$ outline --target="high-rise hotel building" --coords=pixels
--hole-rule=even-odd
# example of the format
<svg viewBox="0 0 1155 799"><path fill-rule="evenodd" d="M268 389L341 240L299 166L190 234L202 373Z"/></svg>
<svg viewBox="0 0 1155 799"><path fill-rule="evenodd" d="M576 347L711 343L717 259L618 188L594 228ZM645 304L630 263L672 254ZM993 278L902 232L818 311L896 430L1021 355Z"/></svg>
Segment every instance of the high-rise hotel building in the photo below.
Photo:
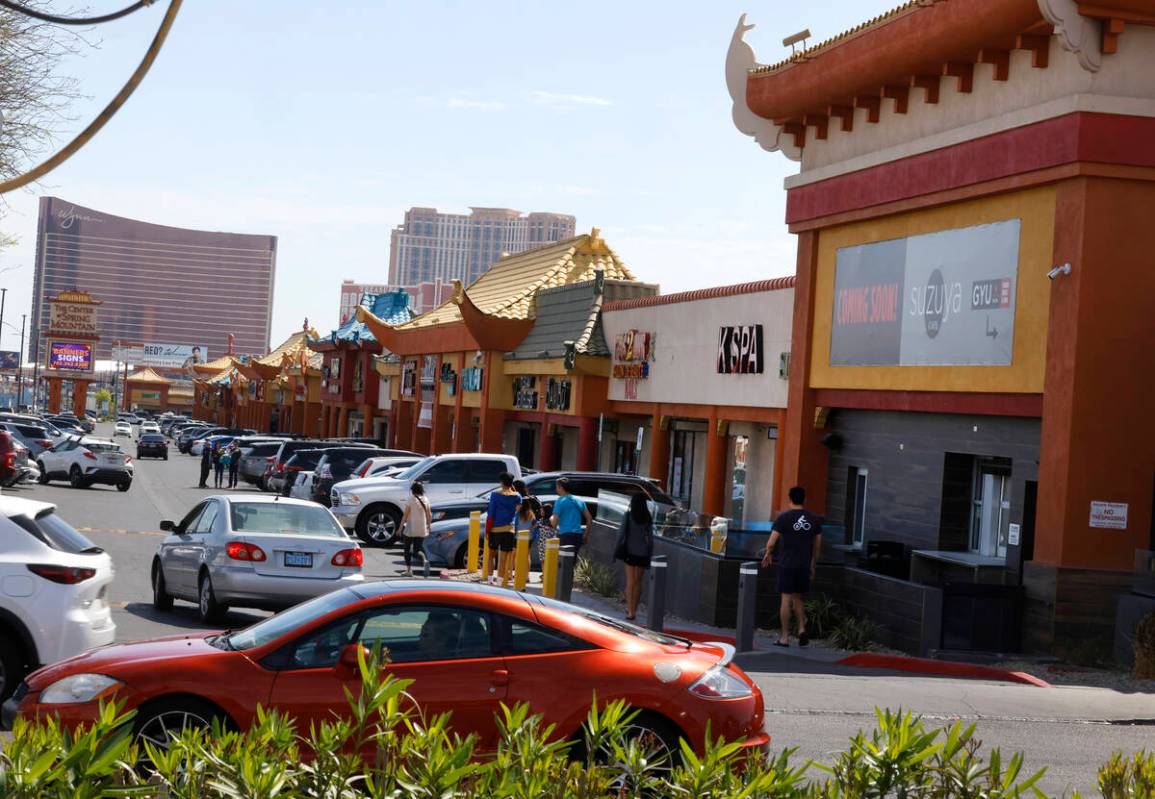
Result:
<svg viewBox="0 0 1155 799"><path fill-rule="evenodd" d="M389 283L394 286L410 286L426 283L459 279L468 285L486 271L505 254L515 254L575 236L575 216L540 212L526 214L510 209L473 207L467 215L442 213L433 208L413 207L406 212L404 223L392 230L389 272Z"/></svg>
<svg viewBox="0 0 1155 799"><path fill-rule="evenodd" d="M95 357L110 359L113 342L183 344L207 347L210 360L227 352L229 334L234 335L233 352L262 354L268 352L275 271L277 237L184 229L129 219L86 208L54 197L42 197L40 203L33 303L32 357L39 357L48 321L48 300L62 290L85 290L104 303L99 311L101 338Z"/></svg>

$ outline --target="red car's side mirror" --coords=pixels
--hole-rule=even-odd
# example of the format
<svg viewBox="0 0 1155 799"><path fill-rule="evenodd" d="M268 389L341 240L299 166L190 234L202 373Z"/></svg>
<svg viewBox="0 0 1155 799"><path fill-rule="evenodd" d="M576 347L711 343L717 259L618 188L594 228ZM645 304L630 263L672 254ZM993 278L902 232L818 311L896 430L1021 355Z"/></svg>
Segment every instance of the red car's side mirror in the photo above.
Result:
<svg viewBox="0 0 1155 799"><path fill-rule="evenodd" d="M353 643L345 646L342 650L339 659L339 663L340 667L356 671L359 667L358 656L359 649L366 660L371 656L369 650L359 644Z"/></svg>

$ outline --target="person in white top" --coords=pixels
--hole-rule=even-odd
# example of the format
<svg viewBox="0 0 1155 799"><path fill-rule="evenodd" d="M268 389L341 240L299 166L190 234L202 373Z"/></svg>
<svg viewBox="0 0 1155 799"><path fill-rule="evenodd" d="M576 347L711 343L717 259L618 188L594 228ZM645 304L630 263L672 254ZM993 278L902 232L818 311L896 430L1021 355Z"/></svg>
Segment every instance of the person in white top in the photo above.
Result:
<svg viewBox="0 0 1155 799"><path fill-rule="evenodd" d="M432 514L430 506L425 494L423 485L419 482L414 482L411 486L411 494L407 501L401 522L405 569L404 576L412 577L412 558L429 533L429 529L432 522Z"/></svg>

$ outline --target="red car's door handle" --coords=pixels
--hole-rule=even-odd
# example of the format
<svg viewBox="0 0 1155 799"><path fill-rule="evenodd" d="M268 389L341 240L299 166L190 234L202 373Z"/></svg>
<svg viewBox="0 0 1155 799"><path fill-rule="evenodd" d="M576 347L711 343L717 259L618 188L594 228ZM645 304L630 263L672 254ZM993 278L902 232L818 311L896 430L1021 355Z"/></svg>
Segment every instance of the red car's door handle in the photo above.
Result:
<svg viewBox="0 0 1155 799"><path fill-rule="evenodd" d="M491 683L490 692L495 693L497 688L507 686L509 682L509 672L504 669L495 669L491 675Z"/></svg>

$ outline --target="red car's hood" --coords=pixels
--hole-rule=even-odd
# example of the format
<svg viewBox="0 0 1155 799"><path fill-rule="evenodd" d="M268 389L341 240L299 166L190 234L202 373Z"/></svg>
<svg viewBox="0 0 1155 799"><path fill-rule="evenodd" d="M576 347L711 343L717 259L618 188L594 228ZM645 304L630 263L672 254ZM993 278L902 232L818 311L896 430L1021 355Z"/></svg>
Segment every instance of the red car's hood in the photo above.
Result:
<svg viewBox="0 0 1155 799"><path fill-rule="evenodd" d="M178 635L137 642L116 643L94 649L42 668L29 675L26 681L32 690L39 690L62 678L79 673L99 673L115 677L127 668L188 657L223 652L207 643L206 639L220 633L199 631L195 633Z"/></svg>

